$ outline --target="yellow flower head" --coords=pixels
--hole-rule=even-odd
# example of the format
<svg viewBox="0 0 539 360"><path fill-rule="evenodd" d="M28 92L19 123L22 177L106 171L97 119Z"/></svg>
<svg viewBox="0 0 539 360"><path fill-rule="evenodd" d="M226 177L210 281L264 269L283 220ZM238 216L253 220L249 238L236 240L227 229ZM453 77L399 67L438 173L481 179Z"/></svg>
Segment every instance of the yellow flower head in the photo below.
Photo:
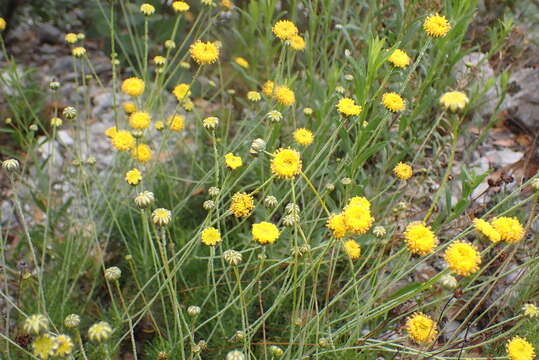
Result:
<svg viewBox="0 0 539 360"><path fill-rule="evenodd" d="M106 322L102 321L92 325L88 330L88 335L89 339L96 342L100 342L105 341L109 338L112 333L112 329L111 326Z"/></svg>
<svg viewBox="0 0 539 360"><path fill-rule="evenodd" d="M209 246L214 246L218 244L222 241L220 231L213 227L209 227L205 229L204 229L201 234L201 242L206 245Z"/></svg>
<svg viewBox="0 0 539 360"><path fill-rule="evenodd" d="M224 156L225 160L226 166L231 169L234 170L239 167L241 167L243 163L241 157L237 156L236 156L232 153L228 153Z"/></svg>
<svg viewBox="0 0 539 360"><path fill-rule="evenodd" d="M152 220L155 225L161 226L165 226L169 224L171 220L171 216L172 214L170 210L163 208L157 208L159 209L155 209L152 213Z"/></svg>
<svg viewBox="0 0 539 360"><path fill-rule="evenodd" d="M213 116L212 116L204 119L203 120L203 126L208 129L215 129L219 122L219 120L217 117Z"/></svg>
<svg viewBox="0 0 539 360"><path fill-rule="evenodd" d="M414 222L409 224L406 228L404 235L405 240L408 249L411 253L423 256L433 253L435 248L438 243L437 237L428 226L421 222Z"/></svg>
<svg viewBox="0 0 539 360"><path fill-rule="evenodd" d="M535 350L533 346L525 339L518 336L514 336L506 345L506 348L509 360L533 360L535 357Z"/></svg>
<svg viewBox="0 0 539 360"><path fill-rule="evenodd" d="M191 95L190 87L189 84L184 83L180 83L182 84L179 84L174 88L172 92L177 99L177 100L181 102L183 100L187 97Z"/></svg>
<svg viewBox="0 0 539 360"><path fill-rule="evenodd" d="M444 37L448 33L451 28L451 26L448 21L445 17L438 14L432 14L434 15L429 15L426 19L423 24L423 29L429 36L434 37Z"/></svg>
<svg viewBox="0 0 539 360"><path fill-rule="evenodd" d="M143 3L140 7L140 11L146 16L151 16L155 11L155 7L150 4L146 3Z"/></svg>
<svg viewBox="0 0 539 360"><path fill-rule="evenodd" d="M400 162L394 167L393 171L396 176L400 179L405 180L407 180L412 177L413 173L413 170L411 166L405 163Z"/></svg>
<svg viewBox="0 0 539 360"><path fill-rule="evenodd" d="M247 94L247 98L248 100L253 102L257 102L261 100L261 96L259 92L255 91L249 91Z"/></svg>
<svg viewBox="0 0 539 360"><path fill-rule="evenodd" d="M166 64L166 58L162 56L158 55L159 56L155 56L153 59L154 64L158 66L162 66Z"/></svg>
<svg viewBox="0 0 539 360"><path fill-rule="evenodd" d="M298 34L298 29L294 23L288 20L279 20L273 27L273 32L279 39L284 40L288 40L292 38L293 36Z"/></svg>
<svg viewBox="0 0 539 360"><path fill-rule="evenodd" d="M396 67L404 68L408 66L410 64L411 60L409 56L403 50L399 49L395 49L392 53L388 59L388 61Z"/></svg>
<svg viewBox="0 0 539 360"><path fill-rule="evenodd" d="M83 57L86 53L86 49L84 47L80 47L80 46L72 49L72 55L75 57Z"/></svg>
<svg viewBox="0 0 539 360"><path fill-rule="evenodd" d="M254 240L261 244L270 244L275 242L278 238L280 234L279 230L274 224L267 222L259 222L261 223L256 223L252 225L252 235Z"/></svg>
<svg viewBox="0 0 539 360"><path fill-rule="evenodd" d="M32 350L33 354L43 360L47 360L49 357L54 356L56 349L58 345L54 337L48 334L43 334L35 339L32 344Z"/></svg>
<svg viewBox="0 0 539 360"><path fill-rule="evenodd" d="M360 257L361 253L361 249L359 244L354 240L349 240L345 242L344 241L343 245L345 253L352 259L357 259Z"/></svg>
<svg viewBox="0 0 539 360"><path fill-rule="evenodd" d="M491 224L496 231L500 234L501 240L510 243L518 242L522 240L525 236L525 230L516 217L499 217L491 221Z"/></svg>
<svg viewBox="0 0 539 360"><path fill-rule="evenodd" d="M524 316L531 318L538 317L539 317L539 308L533 304L529 303L525 304L524 304L522 310L523 308Z"/></svg>
<svg viewBox="0 0 539 360"><path fill-rule="evenodd" d="M362 108L359 104L358 106L353 99L344 97L346 98L344 98L340 99L337 105L337 109L339 112L345 116L351 116L358 115L362 112Z"/></svg>
<svg viewBox="0 0 539 360"><path fill-rule="evenodd" d="M280 148L274 153L274 157L271 161L271 169L273 174L281 178L291 179L300 173L302 169L302 162L300 156L298 152L292 149L286 149Z"/></svg>
<svg viewBox="0 0 539 360"><path fill-rule="evenodd" d="M332 235L336 238L338 239L342 238L346 236L347 230L343 213L338 213L340 214L331 214L327 222L326 227L332 231Z"/></svg>
<svg viewBox="0 0 539 360"><path fill-rule="evenodd" d="M454 112L458 110L461 110L468 104L469 100L465 93L458 91L450 91L452 92L447 92L442 95L439 100L440 104L441 104L447 109Z"/></svg>
<svg viewBox="0 0 539 360"><path fill-rule="evenodd" d="M229 10L234 8L234 3L230 0L222 0L221 3L222 6L228 9L229 9Z"/></svg>
<svg viewBox="0 0 539 360"><path fill-rule="evenodd" d="M353 234L359 235L364 234L368 232L372 226L374 219L371 214L370 210L363 204L354 202L348 204L344 209L344 219L347 230Z"/></svg>
<svg viewBox="0 0 539 360"><path fill-rule="evenodd" d="M172 4L173 10L176 12L185 12L189 10L190 8L189 4L183 1L174 1Z"/></svg>
<svg viewBox="0 0 539 360"><path fill-rule="evenodd" d="M114 125L113 127L107 128L104 133L108 138L112 139L117 132L118 131Z"/></svg>
<svg viewBox="0 0 539 360"><path fill-rule="evenodd" d="M183 130L184 128L184 118L182 115L176 114L177 115L170 116L168 119L167 124L171 131L179 132Z"/></svg>
<svg viewBox="0 0 539 360"><path fill-rule="evenodd" d="M139 162L144 163L150 161L152 157L152 151L150 147L146 144L139 144L131 150L131 154L134 159Z"/></svg>
<svg viewBox="0 0 539 360"><path fill-rule="evenodd" d="M65 35L65 41L70 44L73 44L77 42L78 40L78 38L76 34L74 33L69 33Z"/></svg>
<svg viewBox="0 0 539 360"><path fill-rule="evenodd" d="M406 322L406 327L409 337L415 342L419 344L428 344L434 341L437 335L437 326L435 321L434 321L428 316L420 312L415 313L408 318Z"/></svg>
<svg viewBox="0 0 539 360"><path fill-rule="evenodd" d="M295 104L295 95L293 91L289 88L287 86L281 85L283 86L278 86L275 88L274 95L277 101L278 102L282 105L286 106L287 107L291 106Z"/></svg>
<svg viewBox="0 0 539 360"><path fill-rule="evenodd" d="M132 102L127 102L123 104L123 109L125 113L130 114L136 111L137 111L137 109L136 105Z"/></svg>
<svg viewBox="0 0 539 360"><path fill-rule="evenodd" d="M61 118L57 117L54 117L50 119L50 123L51 127L59 127L61 126L63 122Z"/></svg>
<svg viewBox="0 0 539 360"><path fill-rule="evenodd" d="M71 354L73 349L74 345L71 339L68 335L65 335L61 334L63 335L59 335L55 338L57 345L57 347L54 355L60 357L65 357Z"/></svg>
<svg viewBox="0 0 539 360"><path fill-rule="evenodd" d="M5 30L6 26L7 26L7 23L5 19L1 17L0 18L0 32Z"/></svg>
<svg viewBox="0 0 539 360"><path fill-rule="evenodd" d="M249 68L249 64L247 60L242 57L236 57L233 61L241 67L245 68Z"/></svg>
<svg viewBox="0 0 539 360"><path fill-rule="evenodd" d="M254 208L254 203L253 198L251 195L243 193L237 193L233 195L231 201L230 210L236 218L242 217L246 217L250 216L252 211Z"/></svg>
<svg viewBox="0 0 539 360"><path fill-rule="evenodd" d="M404 99L398 94L394 92L389 92L391 93L385 93L382 98L382 104L389 110L393 112L397 112L405 110L406 107Z"/></svg>
<svg viewBox="0 0 539 360"><path fill-rule="evenodd" d="M467 276L472 274L479 270L478 266L481 262L481 258L479 253L475 246L463 241L458 240L451 243L446 250L444 254L444 258L447 263L449 268L455 273L463 276Z"/></svg>
<svg viewBox="0 0 539 360"><path fill-rule="evenodd" d="M473 220L473 224L477 232L484 236L494 243L498 242L501 240L501 236L499 232L489 223L486 221L482 219L477 219L477 218Z"/></svg>
<svg viewBox="0 0 539 360"><path fill-rule="evenodd" d="M135 140L133 136L129 131L123 130L118 130L114 132L112 139L112 144L117 150L122 151L127 151L131 149L135 144Z"/></svg>
<svg viewBox="0 0 539 360"><path fill-rule="evenodd" d="M350 199L347 205L356 205L361 206L370 211L371 207L371 204L368 199L362 196L355 196Z"/></svg>
<svg viewBox="0 0 539 360"><path fill-rule="evenodd" d="M23 326L24 330L28 333L33 334L39 334L48 330L49 325L49 321L44 315L40 314L32 315L25 319Z"/></svg>
<svg viewBox="0 0 539 360"><path fill-rule="evenodd" d="M307 107L303 109L303 113L307 116L309 116L313 114L313 109L308 107Z"/></svg>
<svg viewBox="0 0 539 360"><path fill-rule="evenodd" d="M262 91L264 94L265 95L269 97L273 96L274 84L274 82L270 80L269 80L265 82L262 87Z"/></svg>
<svg viewBox="0 0 539 360"><path fill-rule="evenodd" d="M293 35L289 40L291 48L294 50L298 51L302 51L304 50L306 46L305 41L303 37L299 35Z"/></svg>
<svg viewBox="0 0 539 360"><path fill-rule="evenodd" d="M203 42L198 39L195 43L190 46L190 55L198 64L202 65L214 63L218 59L219 55L219 49L214 43L210 42Z"/></svg>
<svg viewBox="0 0 539 360"><path fill-rule="evenodd" d="M294 131L293 136L296 142L301 145L304 146L308 146L313 143L314 138L313 134L310 130L303 128L301 128Z"/></svg>
<svg viewBox="0 0 539 360"><path fill-rule="evenodd" d="M135 77L130 77L132 78L125 79L122 83L121 87L121 91L126 94L135 97L141 96L144 91L145 87L145 84L143 80Z"/></svg>
<svg viewBox="0 0 539 360"><path fill-rule="evenodd" d="M135 129L141 130L145 129L149 127L151 122L151 115L146 112L138 111L133 113L132 113L129 118L129 125Z"/></svg>
<svg viewBox="0 0 539 360"><path fill-rule="evenodd" d="M142 180L142 176L139 170L135 168L132 169L127 172L126 171L125 178L126 182L131 185L137 185Z"/></svg>

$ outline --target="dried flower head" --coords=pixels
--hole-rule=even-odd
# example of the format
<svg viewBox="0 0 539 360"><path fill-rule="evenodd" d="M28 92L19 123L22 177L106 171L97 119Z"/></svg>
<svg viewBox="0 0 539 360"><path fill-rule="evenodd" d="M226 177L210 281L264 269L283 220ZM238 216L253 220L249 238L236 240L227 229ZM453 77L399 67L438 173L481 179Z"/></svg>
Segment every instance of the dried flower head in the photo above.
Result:
<svg viewBox="0 0 539 360"><path fill-rule="evenodd" d="M212 200L207 200L203 202L203 208L207 211L209 211L215 208L215 202Z"/></svg>
<svg viewBox="0 0 539 360"><path fill-rule="evenodd" d="M215 197L219 195L220 191L221 190L217 187L210 187L208 190L208 194L213 197Z"/></svg>
<svg viewBox="0 0 539 360"><path fill-rule="evenodd" d="M278 205L278 201L275 196L269 195L265 197L264 202L264 206L266 206L268 208L273 208L277 206Z"/></svg>
<svg viewBox="0 0 539 360"><path fill-rule="evenodd" d="M88 330L88 338L93 341L97 342L101 342L105 341L109 339L111 334L112 334L112 327L106 322L102 321L92 325Z"/></svg>
<svg viewBox="0 0 539 360"><path fill-rule="evenodd" d="M198 316L200 314L201 310L202 309L198 306L192 305L188 307L187 311L189 315L189 316L194 317Z"/></svg>
<svg viewBox="0 0 539 360"><path fill-rule="evenodd" d="M524 316L531 318L539 317L539 308L533 304L529 303L525 304L524 304L522 309L524 314Z"/></svg>
<svg viewBox="0 0 539 360"><path fill-rule="evenodd" d="M142 14L146 16L150 16L154 14L155 12L155 7L152 5L147 3L143 3L140 7L140 10Z"/></svg>
<svg viewBox="0 0 539 360"><path fill-rule="evenodd" d="M259 138L256 139L255 138L251 144L250 150L250 154L255 155L256 155L259 153L264 151L266 147L266 143L263 139Z"/></svg>
<svg viewBox="0 0 539 360"><path fill-rule="evenodd" d="M104 276L106 280L111 281L116 281L120 279L122 273L120 268L114 266L106 269L105 268Z"/></svg>
<svg viewBox="0 0 539 360"><path fill-rule="evenodd" d="M216 117L211 116L213 117L208 117L203 120L203 125L206 129L211 130L215 129L219 122L219 119Z"/></svg>
<svg viewBox="0 0 539 360"><path fill-rule="evenodd" d="M67 119L72 119L76 118L78 113L76 109L74 107L68 106L69 107L65 107L62 112L63 117Z"/></svg>
<svg viewBox="0 0 539 360"><path fill-rule="evenodd" d="M283 118L282 113L276 110L273 110L269 112L265 115L273 122L280 122L282 119Z"/></svg>
<svg viewBox="0 0 539 360"><path fill-rule="evenodd" d="M257 102L261 100L261 95L259 92L255 91L249 91L247 94L247 98L248 100L253 102Z"/></svg>
<svg viewBox="0 0 539 360"><path fill-rule="evenodd" d="M74 47L72 50L72 56L79 58L84 56L85 54L86 56L86 50L85 48L80 46L81 47Z"/></svg>
<svg viewBox="0 0 539 360"><path fill-rule="evenodd" d="M386 229L382 226L377 226L373 228L373 233L376 237L381 238L385 236L386 234Z"/></svg>

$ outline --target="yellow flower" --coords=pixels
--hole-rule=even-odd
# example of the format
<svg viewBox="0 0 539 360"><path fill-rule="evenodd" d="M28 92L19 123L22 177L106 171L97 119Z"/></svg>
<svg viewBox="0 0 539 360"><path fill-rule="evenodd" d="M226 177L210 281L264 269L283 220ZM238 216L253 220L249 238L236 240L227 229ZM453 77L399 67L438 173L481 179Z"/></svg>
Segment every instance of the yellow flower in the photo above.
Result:
<svg viewBox="0 0 539 360"><path fill-rule="evenodd" d="M145 84L143 80L135 77L130 77L132 78L125 79L122 83L121 87L121 91L128 95L135 97L141 96L145 88Z"/></svg>
<svg viewBox="0 0 539 360"><path fill-rule="evenodd" d="M293 91L289 88L287 86L281 85L283 86L278 86L275 88L274 95L276 99L280 104L285 106L287 107L291 106L295 104L295 95Z"/></svg>
<svg viewBox="0 0 539 360"><path fill-rule="evenodd" d="M202 65L214 63L218 59L219 55L219 49L214 43L210 42L203 42L198 39L195 43L190 46L190 55L198 64Z"/></svg>
<svg viewBox="0 0 539 360"><path fill-rule="evenodd" d="M279 122L283 117L281 112L274 110L271 111L266 114L266 115L271 121L275 122Z"/></svg>
<svg viewBox="0 0 539 360"><path fill-rule="evenodd" d="M176 86L172 92L177 99L177 100L181 102L186 97L190 96L191 94L190 88L189 84L183 83L181 83Z"/></svg>
<svg viewBox="0 0 539 360"><path fill-rule="evenodd" d="M59 335L55 338L57 345L57 347L54 355L56 356L63 357L70 355L72 352L74 345L71 339L68 335L65 335L61 334L63 335Z"/></svg>
<svg viewBox="0 0 539 360"><path fill-rule="evenodd" d="M350 199L347 205L356 205L361 206L370 211L371 207L371 204L368 199L362 196L355 196Z"/></svg>
<svg viewBox="0 0 539 360"><path fill-rule="evenodd" d="M221 3L222 6L228 9L229 9L229 10L234 8L234 3L230 0L222 0Z"/></svg>
<svg viewBox="0 0 539 360"><path fill-rule="evenodd" d="M129 125L135 129L142 130L148 128L151 122L151 117L149 113L140 111L139 111L132 113L129 118Z"/></svg>
<svg viewBox="0 0 539 360"><path fill-rule="evenodd" d="M136 111L137 111L137 109L136 105L132 102L127 102L123 104L123 109L125 113L130 114Z"/></svg>
<svg viewBox="0 0 539 360"><path fill-rule="evenodd" d="M447 263L449 268L455 273L463 276L467 276L472 274L479 270L478 266L481 262L481 258L479 253L475 246L463 241L457 240L450 244L444 254L444 258Z"/></svg>
<svg viewBox="0 0 539 360"><path fill-rule="evenodd" d="M172 215L170 210L163 208L157 208L159 209L155 209L152 213L152 220L155 225L161 226L165 226L169 224L171 220L171 215Z"/></svg>
<svg viewBox="0 0 539 360"><path fill-rule="evenodd" d="M359 104L358 106L353 99L344 97L346 98L344 98L340 99L336 107L337 107L338 111L345 116L351 116L358 115L362 112L362 108Z"/></svg>
<svg viewBox="0 0 539 360"><path fill-rule="evenodd" d="M399 49L395 49L388 59L388 61L394 65L396 67L404 68L410 64L411 60L409 56L403 50Z"/></svg>
<svg viewBox="0 0 539 360"><path fill-rule="evenodd" d="M125 178L126 182L131 185L136 185L142 180L142 176L139 170L135 168L132 169L127 172L126 171Z"/></svg>
<svg viewBox="0 0 539 360"><path fill-rule="evenodd" d="M182 1L174 1L172 4L172 6L175 12L185 12L189 10L190 6L186 2Z"/></svg>
<svg viewBox="0 0 539 360"><path fill-rule="evenodd" d="M522 240L525 236L525 230L516 217L499 217L491 221L491 224L496 231L500 234L501 240L510 243L518 242Z"/></svg>
<svg viewBox="0 0 539 360"><path fill-rule="evenodd" d="M518 336L514 336L506 345L506 348L508 356L510 360L533 360L535 357L535 350L533 346L525 339Z"/></svg>
<svg viewBox="0 0 539 360"><path fill-rule="evenodd" d="M253 239L261 244L270 244L275 242L278 238L280 234L279 230L274 224L267 222L259 222L261 223L256 223L252 225L252 233Z"/></svg>
<svg viewBox="0 0 539 360"><path fill-rule="evenodd" d="M183 130L184 126L184 117L181 115L177 114L168 118L167 124L171 131L179 132Z"/></svg>
<svg viewBox="0 0 539 360"><path fill-rule="evenodd" d="M146 16L151 16L155 11L155 7L150 4L146 3L143 3L140 7L140 11Z"/></svg>
<svg viewBox="0 0 539 360"><path fill-rule="evenodd" d="M347 231L343 213L338 213L340 214L331 214L327 222L326 227L332 231L332 235L336 238L338 239L342 238L347 235L346 234Z"/></svg>
<svg viewBox="0 0 539 360"><path fill-rule="evenodd" d="M6 26L7 26L7 23L5 19L1 17L0 18L0 32L5 30Z"/></svg>
<svg viewBox="0 0 539 360"><path fill-rule="evenodd" d="M118 130L114 132L112 139L112 144L117 150L122 151L127 151L131 149L135 144L135 140L131 133L129 131L123 130Z"/></svg>
<svg viewBox="0 0 539 360"><path fill-rule="evenodd" d="M288 40L290 41L290 45L292 49L298 51L302 51L304 50L306 46L305 41L303 37L299 35L294 35Z"/></svg>
<svg viewBox="0 0 539 360"><path fill-rule="evenodd" d="M184 101L182 105L183 109L188 112L192 111L194 107L194 103L190 100L188 99Z"/></svg>
<svg viewBox="0 0 539 360"><path fill-rule="evenodd" d="M228 153L224 156L227 167L233 170L234 170L237 168L242 166L242 161L241 157L237 156L236 156L232 153Z"/></svg>
<svg viewBox="0 0 539 360"><path fill-rule="evenodd" d="M499 232L495 230L495 228L485 220L477 218L473 220L473 224L476 230L487 238L494 243L498 242L501 240L501 236Z"/></svg>
<svg viewBox="0 0 539 360"><path fill-rule="evenodd" d="M165 65L166 61L166 58L162 56L155 56L153 59L154 64L158 65L156 66L161 66Z"/></svg>
<svg viewBox="0 0 539 360"><path fill-rule="evenodd" d="M249 68L249 64L247 60L242 57L236 57L234 60L235 63L244 68Z"/></svg>
<svg viewBox="0 0 539 360"><path fill-rule="evenodd" d="M25 319L23 326L24 330L28 333L33 334L39 334L43 332L48 330L49 325L49 321L44 315L40 314L32 315Z"/></svg>
<svg viewBox="0 0 539 360"><path fill-rule="evenodd" d="M74 33L69 33L65 35L65 41L70 44L73 44L77 42L78 40L77 35Z"/></svg>
<svg viewBox="0 0 539 360"><path fill-rule="evenodd" d="M313 143L314 137L310 130L303 128L301 128L294 131L293 136L296 142L301 145L304 146L308 146Z"/></svg>
<svg viewBox="0 0 539 360"><path fill-rule="evenodd" d="M458 91L450 91L452 92L447 92L442 95L439 100L440 104L442 104L445 108L450 110L454 112L458 110L461 110L468 104L469 100L465 93Z"/></svg>
<svg viewBox="0 0 539 360"><path fill-rule="evenodd" d="M409 336L413 341L419 344L428 344L434 341L437 335L437 323L428 316L420 312L417 312L408 317L406 324L406 328Z"/></svg>
<svg viewBox="0 0 539 360"><path fill-rule="evenodd" d="M72 55L75 57L83 57L86 53L86 49L83 47L76 47L72 49Z"/></svg>
<svg viewBox="0 0 539 360"><path fill-rule="evenodd" d="M54 337L48 334L43 334L35 339L32 344L32 351L34 355L44 360L47 360L49 357L54 356L56 349L58 345Z"/></svg>
<svg viewBox="0 0 539 360"><path fill-rule="evenodd" d="M309 116L313 114L313 109L309 107L307 107L303 109L304 114L307 116Z"/></svg>
<svg viewBox="0 0 539 360"><path fill-rule="evenodd" d="M247 99L253 102L257 102L261 100L261 96L259 92L255 91L249 91L247 94Z"/></svg>
<svg viewBox="0 0 539 360"><path fill-rule="evenodd" d="M150 161L152 157L152 151L150 147L146 144L139 144L131 150L131 154L134 159L142 163L144 163Z"/></svg>
<svg viewBox="0 0 539 360"><path fill-rule="evenodd" d="M265 82L262 87L262 91L264 94L265 95L269 97L273 96L274 84L274 82L270 80L269 80Z"/></svg>
<svg viewBox="0 0 539 360"><path fill-rule="evenodd" d="M118 131L115 126L114 126L105 130L105 134L108 138L112 139L117 132Z"/></svg>
<svg viewBox="0 0 539 360"><path fill-rule="evenodd" d="M279 20L273 27L273 32L279 39L284 40L288 40L292 38L293 36L298 34L298 29L294 23L288 20Z"/></svg>
<svg viewBox="0 0 539 360"><path fill-rule="evenodd" d="M394 167L393 171L395 175L399 178L403 180L407 180L412 177L413 174L413 170L411 166L405 163L400 162Z"/></svg>
<svg viewBox="0 0 539 360"><path fill-rule="evenodd" d="M525 304L524 303L523 308L524 316L531 317L529 318L539 317L539 308L533 304L529 303Z"/></svg>
<svg viewBox="0 0 539 360"><path fill-rule="evenodd" d="M219 120L217 117L213 116L212 116L204 119L203 120L203 126L208 129L215 129L219 122Z"/></svg>
<svg viewBox="0 0 539 360"><path fill-rule="evenodd" d="M201 242L206 245L209 246L214 246L220 243L222 241L220 231L213 227L209 227L205 229L204 229L201 234Z"/></svg>
<svg viewBox="0 0 539 360"><path fill-rule="evenodd" d="M53 117L52 119L51 117L50 123L51 127L59 127L61 126L63 122L61 118L57 117Z"/></svg>
<svg viewBox="0 0 539 360"><path fill-rule="evenodd" d="M361 254L361 250L360 246L356 241L352 240L349 240L345 242L344 241L343 246L346 254L352 259L357 259L359 258Z"/></svg>
<svg viewBox="0 0 539 360"><path fill-rule="evenodd" d="M158 131L162 131L165 127L165 125L163 121L156 121L154 124L155 129Z"/></svg>
<svg viewBox="0 0 539 360"><path fill-rule="evenodd" d="M91 326L88 331L88 336L90 340L98 342L105 341L109 338L112 333L112 329L111 326L106 322L102 321L97 323L96 323Z"/></svg>
<svg viewBox="0 0 539 360"><path fill-rule="evenodd" d="M421 222L414 222L409 224L406 228L404 235L405 240L408 249L411 253L423 256L433 253L435 248L438 243L437 237L428 226Z"/></svg>
<svg viewBox="0 0 539 360"><path fill-rule="evenodd" d="M344 220L347 230L353 234L359 235L364 234L369 231L372 226L374 219L371 214L370 210L362 204L356 203L349 203L344 209Z"/></svg>
<svg viewBox="0 0 539 360"><path fill-rule="evenodd" d="M302 169L302 162L300 156L298 152L292 149L286 149L280 148L274 153L274 157L271 161L271 169L273 174L281 178L285 178L289 179L292 178L300 173Z"/></svg>
<svg viewBox="0 0 539 360"><path fill-rule="evenodd" d="M389 110L393 112L403 111L406 107L404 99L398 94L394 92L389 92L391 93L385 93L382 98L382 104Z"/></svg>
<svg viewBox="0 0 539 360"><path fill-rule="evenodd" d="M230 210L236 218L242 217L246 217L250 216L252 211L254 208L254 203L253 198L251 195L243 193L237 193L233 195L231 202Z"/></svg>
<svg viewBox="0 0 539 360"><path fill-rule="evenodd" d="M448 33L451 28L451 26L448 21L445 17L438 14L432 14L434 15L429 15L426 19L423 24L423 29L429 36L434 37L444 37Z"/></svg>

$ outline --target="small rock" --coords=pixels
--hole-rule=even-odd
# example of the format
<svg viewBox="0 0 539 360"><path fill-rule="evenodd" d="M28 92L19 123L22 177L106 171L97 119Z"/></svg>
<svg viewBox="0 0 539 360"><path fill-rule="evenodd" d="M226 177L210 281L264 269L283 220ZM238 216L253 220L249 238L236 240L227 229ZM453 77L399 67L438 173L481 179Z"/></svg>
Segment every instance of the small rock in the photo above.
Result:
<svg viewBox="0 0 539 360"><path fill-rule="evenodd" d="M523 155L523 153L510 150L511 149L503 149L501 150L495 150L487 152L485 155L489 160L492 164L494 166L498 167L502 167L513 164L520 160Z"/></svg>

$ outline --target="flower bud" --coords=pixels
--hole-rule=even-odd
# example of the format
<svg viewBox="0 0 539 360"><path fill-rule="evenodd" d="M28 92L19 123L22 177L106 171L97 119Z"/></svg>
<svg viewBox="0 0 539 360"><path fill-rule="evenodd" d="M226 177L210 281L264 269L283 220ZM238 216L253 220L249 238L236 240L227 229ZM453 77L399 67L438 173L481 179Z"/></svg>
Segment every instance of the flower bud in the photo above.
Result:
<svg viewBox="0 0 539 360"><path fill-rule="evenodd" d="M2 162L2 168L3 168L9 171L14 171L18 169L19 168L19 164L18 160L14 159L7 159Z"/></svg>
<svg viewBox="0 0 539 360"><path fill-rule="evenodd" d="M149 191L143 191L136 196L134 200L136 205L141 209L147 208L149 206L153 203L155 199L153 193Z"/></svg>
<svg viewBox="0 0 539 360"><path fill-rule="evenodd" d="M195 306L193 305L188 307L187 312L191 317L195 317L199 315L201 311L201 308L199 306Z"/></svg>
<svg viewBox="0 0 539 360"><path fill-rule="evenodd" d="M266 143L263 139L259 138L258 138L254 140L253 141L250 148L250 152L252 155L256 155L259 153L264 151L266 147Z"/></svg>
<svg viewBox="0 0 539 360"><path fill-rule="evenodd" d="M117 281L121 276L121 270L117 267L113 266L115 267L110 267L105 270L105 274L104 275L106 280L111 281Z"/></svg>
<svg viewBox="0 0 539 360"><path fill-rule="evenodd" d="M57 81L51 81L49 84L49 88L54 91L58 90L60 86L60 83Z"/></svg>
<svg viewBox="0 0 539 360"><path fill-rule="evenodd" d="M63 117L64 117L67 119L72 119L76 118L77 114L77 110L73 107L69 106L65 108L64 109L62 112Z"/></svg>
<svg viewBox="0 0 539 360"><path fill-rule="evenodd" d="M270 196L266 196L264 200L264 206L266 206L268 208L273 208L277 206L278 205L278 201L274 196L268 195Z"/></svg>
<svg viewBox="0 0 539 360"><path fill-rule="evenodd" d="M215 202L212 200L207 200L203 202L203 208L208 211L214 209L215 207Z"/></svg>
<svg viewBox="0 0 539 360"><path fill-rule="evenodd" d="M74 328L79 326L80 322L80 316L76 314L69 314L64 320L64 325L68 328Z"/></svg>
<svg viewBox="0 0 539 360"><path fill-rule="evenodd" d="M215 197L219 195L220 191L221 190L217 187L210 187L208 191L209 195L213 197Z"/></svg>
<svg viewBox="0 0 539 360"><path fill-rule="evenodd" d="M236 266L240 264L242 260L242 255L238 251L232 250L226 250L223 254L224 259L229 265Z"/></svg>

